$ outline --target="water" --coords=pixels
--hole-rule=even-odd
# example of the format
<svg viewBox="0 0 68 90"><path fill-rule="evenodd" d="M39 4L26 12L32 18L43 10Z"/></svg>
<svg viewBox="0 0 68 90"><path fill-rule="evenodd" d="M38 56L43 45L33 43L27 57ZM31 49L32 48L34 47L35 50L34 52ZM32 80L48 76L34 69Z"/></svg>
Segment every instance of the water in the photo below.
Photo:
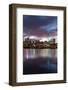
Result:
<svg viewBox="0 0 68 90"><path fill-rule="evenodd" d="M52 73L57 73L57 49L24 49L23 52L23 74L27 75L28 74L39 74Z"/></svg>

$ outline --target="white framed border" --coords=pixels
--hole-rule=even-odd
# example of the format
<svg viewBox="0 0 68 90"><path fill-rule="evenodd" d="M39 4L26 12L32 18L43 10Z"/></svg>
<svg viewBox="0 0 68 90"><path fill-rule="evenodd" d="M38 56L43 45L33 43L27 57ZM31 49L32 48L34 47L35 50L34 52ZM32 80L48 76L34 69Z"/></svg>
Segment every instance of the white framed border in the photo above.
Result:
<svg viewBox="0 0 68 90"><path fill-rule="evenodd" d="M63 41L64 36L63 35L63 27L64 29L63 24L63 20L64 22L63 17L63 13L64 15L63 10L54 10L44 9L46 10L42 9L44 10L40 9L35 9L21 8L17 8L16 12L18 13L16 13L17 17L16 15L17 22L17 26L16 24L17 28L17 38L16 36L17 40L17 48L16 46L17 50L17 56L16 54L17 58L17 61L16 66L17 64L16 71L17 69L16 73L17 72L16 78L17 82L28 82L43 81L50 81L54 80L52 81L57 80L63 80L63 71L64 73L63 69L64 65L63 67L64 63L63 65L64 61L63 63L63 55L64 57L63 53L64 55L63 51L64 53L63 48L64 43L63 45L64 42ZM35 15L50 16L57 16L58 18L58 27L57 25L58 31L58 37L57 35L58 45L57 56L58 60L57 58L58 62L58 73L52 74L43 74L29 75L24 75L22 74L23 66L22 67L23 63L23 46L22 48L23 44L22 46L23 42L22 44L23 40L23 17L24 13L26 15Z"/></svg>

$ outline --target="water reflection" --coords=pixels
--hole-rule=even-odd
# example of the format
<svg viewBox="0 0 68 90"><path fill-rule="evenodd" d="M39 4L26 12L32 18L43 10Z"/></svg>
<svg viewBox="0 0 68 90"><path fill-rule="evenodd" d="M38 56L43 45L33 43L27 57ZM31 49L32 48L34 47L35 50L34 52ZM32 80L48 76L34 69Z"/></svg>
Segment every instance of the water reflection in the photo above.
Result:
<svg viewBox="0 0 68 90"><path fill-rule="evenodd" d="M57 73L57 49L24 49L23 52L23 58L24 56L23 61L23 74L36 74L49 73Z"/></svg>
<svg viewBox="0 0 68 90"><path fill-rule="evenodd" d="M31 58L46 57L49 57L54 58L52 57L57 57L57 50L55 49L24 49L23 54L24 52L24 58L28 59Z"/></svg>

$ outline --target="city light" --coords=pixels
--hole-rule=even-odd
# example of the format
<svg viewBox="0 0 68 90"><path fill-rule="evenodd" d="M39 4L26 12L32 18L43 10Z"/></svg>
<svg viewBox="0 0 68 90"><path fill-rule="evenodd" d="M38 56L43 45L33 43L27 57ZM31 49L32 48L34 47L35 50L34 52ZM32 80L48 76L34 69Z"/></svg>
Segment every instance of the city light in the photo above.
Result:
<svg viewBox="0 0 68 90"><path fill-rule="evenodd" d="M33 39L37 39L39 38L35 36L31 36L28 38Z"/></svg>
<svg viewBox="0 0 68 90"><path fill-rule="evenodd" d="M48 41L48 38L41 38L40 41L45 42L43 41Z"/></svg>

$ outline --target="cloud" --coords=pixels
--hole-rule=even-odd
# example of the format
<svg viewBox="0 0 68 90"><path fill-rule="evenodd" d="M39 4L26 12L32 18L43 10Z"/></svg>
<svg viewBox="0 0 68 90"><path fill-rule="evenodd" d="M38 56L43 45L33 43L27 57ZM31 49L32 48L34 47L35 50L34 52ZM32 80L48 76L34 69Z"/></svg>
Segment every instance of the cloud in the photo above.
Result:
<svg viewBox="0 0 68 90"><path fill-rule="evenodd" d="M28 34L26 35L31 35L40 37L44 37L42 36L47 37L48 35L52 36L50 35L58 35L56 34L57 32L57 17L55 16L34 16L28 15L24 15L23 18L23 33ZM50 34L49 35L49 33L50 33Z"/></svg>
<svg viewBox="0 0 68 90"><path fill-rule="evenodd" d="M54 21L54 22L47 24L49 25L40 26L40 29L48 32L56 31L57 29L57 22Z"/></svg>

